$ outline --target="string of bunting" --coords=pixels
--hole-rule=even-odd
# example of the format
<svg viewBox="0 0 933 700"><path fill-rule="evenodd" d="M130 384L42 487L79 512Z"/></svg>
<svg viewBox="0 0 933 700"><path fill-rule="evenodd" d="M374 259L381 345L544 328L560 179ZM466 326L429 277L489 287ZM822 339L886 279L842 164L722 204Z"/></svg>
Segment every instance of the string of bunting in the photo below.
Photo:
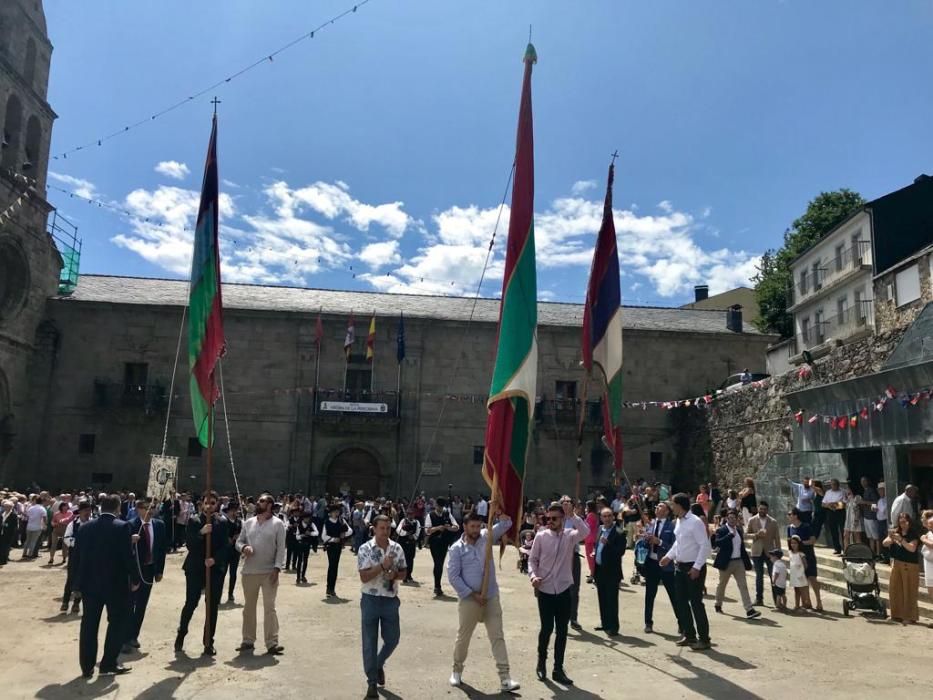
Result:
<svg viewBox="0 0 933 700"><path fill-rule="evenodd" d="M29 199L30 195L29 188L35 187L36 181L11 169L4 170L5 177L23 185L28 189L20 192L16 199L0 213L0 225L12 219L16 211Z"/></svg>
<svg viewBox="0 0 933 700"><path fill-rule="evenodd" d="M907 391L899 391L892 386L888 386L883 395L870 399L855 412L843 415L814 412L809 414L804 410L800 410L794 413L794 418L797 424L802 426L805 422L809 425L820 424L829 426L834 430L857 429L860 424L870 421L873 415L882 413L890 403L896 403L905 409L929 402L933 395L933 387L929 387Z"/></svg>
<svg viewBox="0 0 933 700"><path fill-rule="evenodd" d="M371 0L361 0L357 3L314 28L272 51L263 55L248 65L209 85L169 105L164 108L108 134L73 147L52 156L53 160L66 159L69 155L94 147L101 147L104 143L154 121L165 115L193 102L200 97L209 94L239 78L260 66L272 63L277 56L303 42L312 39L324 29L349 15L356 13L359 8L367 4Z"/></svg>

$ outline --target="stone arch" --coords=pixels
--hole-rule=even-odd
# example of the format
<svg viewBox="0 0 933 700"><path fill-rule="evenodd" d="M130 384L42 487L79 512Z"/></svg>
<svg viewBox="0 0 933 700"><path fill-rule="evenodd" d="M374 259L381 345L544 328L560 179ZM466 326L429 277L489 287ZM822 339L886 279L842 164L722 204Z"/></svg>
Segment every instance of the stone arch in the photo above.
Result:
<svg viewBox="0 0 933 700"><path fill-rule="evenodd" d="M28 259L19 241L11 236L0 234L0 325L17 317L26 303L30 286L30 276Z"/></svg>
<svg viewBox="0 0 933 700"><path fill-rule="evenodd" d="M22 104L17 95L11 94L8 98L5 111L2 144L2 156L0 156L0 166L10 169L19 170L18 160L22 135L22 117L23 113Z"/></svg>
<svg viewBox="0 0 933 700"><path fill-rule="evenodd" d="M330 451L325 459L326 479L326 490L333 496L346 489L352 494L372 498L378 496L382 489L382 476L384 472L384 462L377 450L367 446L354 443L343 445Z"/></svg>
<svg viewBox="0 0 933 700"><path fill-rule="evenodd" d="M23 76L25 81L30 87L34 87L34 83L36 74L37 52L36 42L31 36L27 40L23 72Z"/></svg>
<svg viewBox="0 0 933 700"><path fill-rule="evenodd" d="M31 115L27 122L24 155L22 167L24 173L31 176L37 168L41 157L42 129L39 119L35 115Z"/></svg>

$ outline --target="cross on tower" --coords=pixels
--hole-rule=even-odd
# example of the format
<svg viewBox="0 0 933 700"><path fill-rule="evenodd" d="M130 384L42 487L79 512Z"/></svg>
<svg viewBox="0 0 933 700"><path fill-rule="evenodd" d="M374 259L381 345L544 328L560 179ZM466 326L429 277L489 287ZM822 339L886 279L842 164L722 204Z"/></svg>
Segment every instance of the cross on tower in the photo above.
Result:
<svg viewBox="0 0 933 700"><path fill-rule="evenodd" d="M214 108L214 114L216 117L217 111L217 105L221 104L222 102L215 96L211 102L213 104Z"/></svg>
<svg viewBox="0 0 933 700"><path fill-rule="evenodd" d="M615 161L619 156L619 154L617 150L615 150L611 155L612 159L612 163L613 165Z"/></svg>

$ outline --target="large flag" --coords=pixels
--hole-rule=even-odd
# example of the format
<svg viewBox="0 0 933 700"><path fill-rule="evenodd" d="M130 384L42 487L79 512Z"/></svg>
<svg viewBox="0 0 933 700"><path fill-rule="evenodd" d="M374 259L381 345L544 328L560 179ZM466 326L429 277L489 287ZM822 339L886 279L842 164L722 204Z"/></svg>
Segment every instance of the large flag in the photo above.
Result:
<svg viewBox="0 0 933 700"><path fill-rule="evenodd" d="M617 478L622 466L621 415L622 409L622 363L623 359L621 294L617 242L612 209L612 188L614 176L614 166L610 164L602 222L598 236L592 264L584 311L582 346L584 366L589 373L596 366L606 389L603 398L604 430L607 446L613 451L615 471Z"/></svg>
<svg viewBox="0 0 933 700"><path fill-rule="evenodd" d="M375 314L372 315L366 343L366 361L372 363L374 360L376 333L376 321Z"/></svg>
<svg viewBox="0 0 933 700"><path fill-rule="evenodd" d="M203 179L201 196L195 232L189 296L188 333L188 350L190 374L189 382L195 431L202 446L207 447L213 442L213 432L210 417L212 404L220 397L214 374L216 364L225 351L225 341L223 329L218 221L218 207L219 193L216 148L217 122L215 114L213 122Z"/></svg>
<svg viewBox="0 0 933 700"><path fill-rule="evenodd" d="M355 340L355 333L354 318L351 311L351 314L348 323L344 344L344 350L347 360L349 360Z"/></svg>
<svg viewBox="0 0 933 700"><path fill-rule="evenodd" d="M527 450L530 439L536 390L537 358L536 328L537 316L535 249L533 224L534 186L533 133L531 91L532 67L537 58L534 47L529 43L524 58L524 73L519 115L511 209L500 311L495 366L490 390L483 470L483 476L504 510L513 519L513 533L520 524Z"/></svg>
<svg viewBox="0 0 933 700"><path fill-rule="evenodd" d="M400 312L399 322L397 328L397 360L400 365L405 358L406 354L406 347L405 345L406 341L403 314Z"/></svg>

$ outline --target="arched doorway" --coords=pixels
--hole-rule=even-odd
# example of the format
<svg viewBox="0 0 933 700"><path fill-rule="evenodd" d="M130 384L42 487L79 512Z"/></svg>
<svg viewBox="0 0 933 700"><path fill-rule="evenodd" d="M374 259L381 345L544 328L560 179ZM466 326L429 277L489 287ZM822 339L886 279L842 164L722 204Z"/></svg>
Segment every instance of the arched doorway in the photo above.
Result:
<svg viewBox="0 0 933 700"><path fill-rule="evenodd" d="M338 453L332 460L328 468L327 491L332 495L347 491L352 494L370 498L378 495L380 490L380 469L378 461L369 451L359 448L348 448Z"/></svg>

